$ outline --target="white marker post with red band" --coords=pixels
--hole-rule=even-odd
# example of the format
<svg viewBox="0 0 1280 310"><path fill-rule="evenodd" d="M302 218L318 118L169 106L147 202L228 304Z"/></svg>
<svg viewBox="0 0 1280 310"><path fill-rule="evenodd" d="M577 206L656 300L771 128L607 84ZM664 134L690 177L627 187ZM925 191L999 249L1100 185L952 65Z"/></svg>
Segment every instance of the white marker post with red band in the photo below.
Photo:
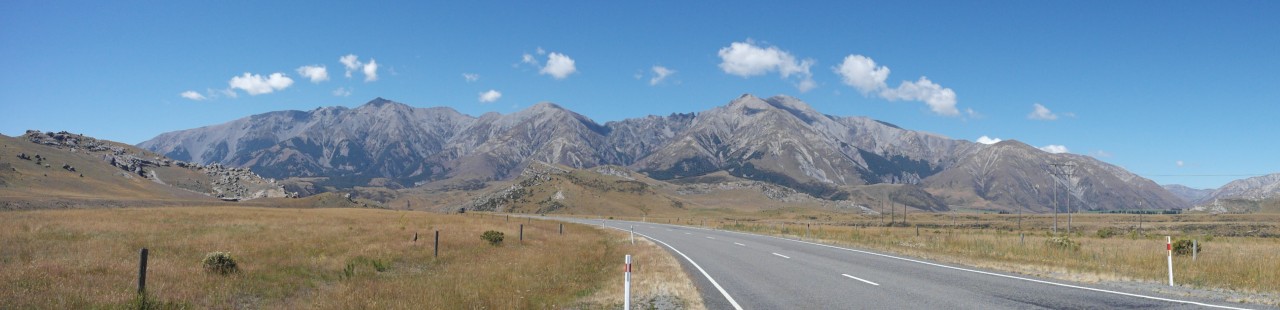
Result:
<svg viewBox="0 0 1280 310"><path fill-rule="evenodd" d="M624 309L630 309L630 297L631 275L631 255L625 255L625 272L624 295Z"/></svg>
<svg viewBox="0 0 1280 310"><path fill-rule="evenodd" d="M1174 286L1173 276L1172 255L1172 245L1170 236L1166 236L1167 240L1167 246L1168 256L1167 263L1168 261L1169 283L1170 286Z"/></svg>

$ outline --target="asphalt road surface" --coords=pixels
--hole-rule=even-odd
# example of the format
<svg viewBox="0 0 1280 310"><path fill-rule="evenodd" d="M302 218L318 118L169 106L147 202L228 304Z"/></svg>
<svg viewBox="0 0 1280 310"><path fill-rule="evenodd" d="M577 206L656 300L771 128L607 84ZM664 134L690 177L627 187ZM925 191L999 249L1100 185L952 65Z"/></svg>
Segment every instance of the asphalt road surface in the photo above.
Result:
<svg viewBox="0 0 1280 310"><path fill-rule="evenodd" d="M568 221L609 227L628 231L633 227L637 237L646 237L667 248L683 265L699 288L708 309L1231 309L1260 308L1255 305L1244 305L1188 299L1184 297L1131 293L1093 287L1089 285L1023 276L854 249L775 237L664 224L605 220L562 219Z"/></svg>

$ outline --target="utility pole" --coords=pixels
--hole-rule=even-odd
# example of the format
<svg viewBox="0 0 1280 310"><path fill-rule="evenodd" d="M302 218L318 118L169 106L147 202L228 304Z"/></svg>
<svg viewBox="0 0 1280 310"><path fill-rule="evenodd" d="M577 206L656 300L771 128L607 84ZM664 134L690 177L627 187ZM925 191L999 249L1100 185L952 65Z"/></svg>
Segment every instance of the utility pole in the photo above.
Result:
<svg viewBox="0 0 1280 310"><path fill-rule="evenodd" d="M1066 204L1068 216L1067 234L1071 234L1072 216L1073 211L1071 207L1071 198L1074 187L1072 179L1075 175L1075 168L1076 166L1074 162L1068 162L1066 163L1059 163L1049 164L1056 169L1051 169L1050 173L1055 176L1055 180L1058 180L1065 187L1066 197ZM1056 230L1056 211L1055 213L1055 232Z"/></svg>

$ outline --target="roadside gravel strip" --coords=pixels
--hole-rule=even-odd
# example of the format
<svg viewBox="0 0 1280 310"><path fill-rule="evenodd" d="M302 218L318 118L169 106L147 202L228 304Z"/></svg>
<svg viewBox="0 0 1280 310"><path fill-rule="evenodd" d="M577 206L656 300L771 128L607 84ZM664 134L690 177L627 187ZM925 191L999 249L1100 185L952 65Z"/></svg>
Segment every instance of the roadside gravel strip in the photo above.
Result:
<svg viewBox="0 0 1280 310"><path fill-rule="evenodd" d="M568 221L603 226L626 231L633 225L635 234L661 244L684 259L687 271L700 273L703 277L695 280L702 291L714 290L720 294L703 294L708 309L718 309L874 308L917 309L1024 309L1028 308L1113 309L1149 308L1174 309L1246 309L1260 306L1132 293L955 266L861 250L779 237L665 224L566 218L557 219Z"/></svg>

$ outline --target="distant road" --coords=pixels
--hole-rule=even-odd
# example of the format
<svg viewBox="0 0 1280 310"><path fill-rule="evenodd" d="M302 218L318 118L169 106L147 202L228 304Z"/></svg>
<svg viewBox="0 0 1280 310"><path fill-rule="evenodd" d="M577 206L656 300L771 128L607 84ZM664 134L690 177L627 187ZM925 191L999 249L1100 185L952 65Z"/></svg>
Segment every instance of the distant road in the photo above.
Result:
<svg viewBox="0 0 1280 310"><path fill-rule="evenodd" d="M1087 285L936 263L928 261L776 237L653 223L575 219L562 220L626 230L633 226L638 237L647 237L668 248L685 267L698 286L709 309L1233 309L1260 308L1254 305L1210 303L1173 296L1157 296L1094 288Z"/></svg>

